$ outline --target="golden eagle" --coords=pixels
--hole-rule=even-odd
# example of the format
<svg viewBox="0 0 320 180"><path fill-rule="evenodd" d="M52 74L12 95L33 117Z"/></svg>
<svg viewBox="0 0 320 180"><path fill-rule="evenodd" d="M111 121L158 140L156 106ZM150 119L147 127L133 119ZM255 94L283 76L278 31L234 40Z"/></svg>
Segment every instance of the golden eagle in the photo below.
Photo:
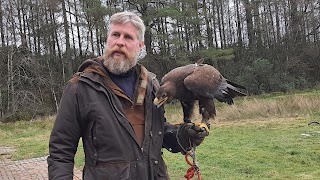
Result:
<svg viewBox="0 0 320 180"><path fill-rule="evenodd" d="M156 93L156 97L153 103L159 107L165 102L174 99L180 100L183 110L183 118L184 122L191 122L191 117L194 109L194 105L197 99L199 102L199 112L202 116L202 123L205 123L209 128L210 126L209 119L215 117L216 113L214 102L214 98L221 102L224 102L230 105L234 103L233 98L237 96L246 96L246 94L241 91L237 88L246 89L242 86L234 83L226 79L221 75L219 71L212 66L207 64L203 64L203 60L201 58L197 63L179 67L176 68L167 73L162 79L160 83L160 86Z"/></svg>

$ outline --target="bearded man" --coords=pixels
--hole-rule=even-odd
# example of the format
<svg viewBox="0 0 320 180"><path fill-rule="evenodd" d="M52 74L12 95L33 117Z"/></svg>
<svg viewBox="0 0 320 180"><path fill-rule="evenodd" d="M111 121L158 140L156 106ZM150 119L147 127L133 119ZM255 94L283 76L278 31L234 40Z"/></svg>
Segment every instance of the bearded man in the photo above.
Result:
<svg viewBox="0 0 320 180"><path fill-rule="evenodd" d="M64 180L73 179L74 157L77 150L79 140L81 137L85 156L85 165L83 171L83 180L112 180L123 179L138 180L169 179L162 156L162 147L174 153L179 152L185 153L184 151L191 148L189 143L199 145L208 134L200 128L191 124L171 125L165 120L163 107L159 108L152 103L158 86L158 82L155 75L137 62L138 55L144 45L145 26L141 18L132 12L119 12L110 17L106 45L103 56L87 60L80 66L77 73L70 79L65 88L56 119L51 133L49 145L48 168L49 180L58 179Z"/></svg>

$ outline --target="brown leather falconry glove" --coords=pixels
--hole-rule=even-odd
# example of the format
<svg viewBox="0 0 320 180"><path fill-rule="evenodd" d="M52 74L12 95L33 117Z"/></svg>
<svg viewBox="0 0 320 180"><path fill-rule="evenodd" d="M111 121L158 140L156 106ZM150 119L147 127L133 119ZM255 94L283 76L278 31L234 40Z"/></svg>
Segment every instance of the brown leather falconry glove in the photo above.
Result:
<svg viewBox="0 0 320 180"><path fill-rule="evenodd" d="M194 124L195 123L181 123L178 129L177 136L179 144L183 150L183 154L184 153L185 153L184 151L189 151L193 146L197 146L201 144L203 141L205 137L209 135L209 132L204 128Z"/></svg>

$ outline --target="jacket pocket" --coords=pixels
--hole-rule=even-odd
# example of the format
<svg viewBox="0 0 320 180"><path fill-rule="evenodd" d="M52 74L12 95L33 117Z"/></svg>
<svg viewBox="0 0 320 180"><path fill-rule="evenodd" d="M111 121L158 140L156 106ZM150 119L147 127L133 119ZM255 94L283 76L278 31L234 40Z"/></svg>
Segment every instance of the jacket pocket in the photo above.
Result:
<svg viewBox="0 0 320 180"><path fill-rule="evenodd" d="M120 162L98 163L96 166L86 166L84 176L84 180L127 180L131 179L130 176L130 163L125 161L122 161Z"/></svg>
<svg viewBox="0 0 320 180"><path fill-rule="evenodd" d="M167 173L167 168L163 159L162 160L162 156L159 160L159 167L157 175L158 175L157 179L160 180L170 180L170 179Z"/></svg>
<svg viewBox="0 0 320 180"><path fill-rule="evenodd" d="M94 120L89 123L88 122L88 127L85 134L86 134L83 141L86 154L86 164L93 165L95 165L97 161L98 156L97 152L96 133L96 123Z"/></svg>

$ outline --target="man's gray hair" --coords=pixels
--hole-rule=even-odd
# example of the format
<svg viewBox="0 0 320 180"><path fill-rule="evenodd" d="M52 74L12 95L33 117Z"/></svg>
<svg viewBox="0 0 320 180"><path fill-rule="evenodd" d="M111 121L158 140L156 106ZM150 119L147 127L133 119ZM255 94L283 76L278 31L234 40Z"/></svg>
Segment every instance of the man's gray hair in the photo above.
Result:
<svg viewBox="0 0 320 180"><path fill-rule="evenodd" d="M144 41L145 27L143 20L136 14L132 12L126 11L122 12L119 12L115 14L112 15L109 20L108 27L108 34L109 36L111 26L112 24L116 24L121 23L119 24L124 24L128 22L134 23L133 24L138 30L139 31L138 36L140 42Z"/></svg>

